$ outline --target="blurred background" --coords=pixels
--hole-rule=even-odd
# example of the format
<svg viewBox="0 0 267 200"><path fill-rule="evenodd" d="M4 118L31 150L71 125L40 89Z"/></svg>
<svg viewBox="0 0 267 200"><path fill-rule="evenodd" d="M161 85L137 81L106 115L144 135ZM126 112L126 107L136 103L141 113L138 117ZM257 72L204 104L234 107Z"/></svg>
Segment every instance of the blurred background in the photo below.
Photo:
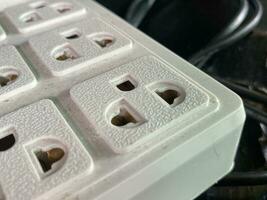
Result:
<svg viewBox="0 0 267 200"><path fill-rule="evenodd" d="M167 0L96 0L101 4L109 9L177 54L212 76L219 81L240 95L244 101L247 117L235 163L235 170L208 190L200 197L196 200L267 200L267 83L267 12L263 12L265 7L267 11L267 0Z"/></svg>

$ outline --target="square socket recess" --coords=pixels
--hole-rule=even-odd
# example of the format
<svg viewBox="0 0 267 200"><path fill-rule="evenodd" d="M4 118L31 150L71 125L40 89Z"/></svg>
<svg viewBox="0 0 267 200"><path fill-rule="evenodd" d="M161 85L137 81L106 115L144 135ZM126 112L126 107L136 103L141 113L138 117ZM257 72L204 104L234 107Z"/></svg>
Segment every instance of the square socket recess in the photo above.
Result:
<svg viewBox="0 0 267 200"><path fill-rule="evenodd" d="M53 31L31 38L27 43L21 47L31 60L33 64L45 67L55 76L62 76L76 71L84 67L93 68L93 64L102 60L109 59L132 48L132 41L106 23L99 19L95 18L95 19L86 20L69 26L59 28Z"/></svg>
<svg viewBox="0 0 267 200"><path fill-rule="evenodd" d="M1 186L7 200L13 199L28 200L36 197L40 197L47 192L54 189L68 185L68 181L90 173L93 168L93 163L91 157L80 142L75 134L59 112L54 104L49 100L43 100L33 104L0 118L0 137L6 145L0 144L0 180ZM53 155L60 155L55 153L61 148L61 157L63 162L56 163L51 169L47 168L44 170L37 158L38 153L42 151L48 151L52 149L56 150ZM50 169L52 171L47 173Z"/></svg>
<svg viewBox="0 0 267 200"><path fill-rule="evenodd" d="M122 153L130 151L135 147L158 136L158 134L177 126L177 130L182 129L183 122L189 120L193 123L208 113L214 111L218 105L217 99L190 81L184 76L176 71L171 70L167 65L152 56L141 58L101 75L75 86L71 90L71 97L75 103L90 123L94 124L96 134L102 137L116 153Z"/></svg>
<svg viewBox="0 0 267 200"><path fill-rule="evenodd" d="M25 34L27 33L40 32L48 28L55 27L55 25L65 23L71 20L72 21L80 18L86 15L87 12L85 8L80 5L77 1L73 0L36 0L38 1L33 1L22 4L6 9L3 14L5 25L10 32L21 33Z"/></svg>
<svg viewBox="0 0 267 200"><path fill-rule="evenodd" d="M14 46L3 46L1 47L0 48L0 100L3 100L19 93L21 93L32 88L36 85L37 82L33 74L26 63L25 62L20 54L16 49Z"/></svg>

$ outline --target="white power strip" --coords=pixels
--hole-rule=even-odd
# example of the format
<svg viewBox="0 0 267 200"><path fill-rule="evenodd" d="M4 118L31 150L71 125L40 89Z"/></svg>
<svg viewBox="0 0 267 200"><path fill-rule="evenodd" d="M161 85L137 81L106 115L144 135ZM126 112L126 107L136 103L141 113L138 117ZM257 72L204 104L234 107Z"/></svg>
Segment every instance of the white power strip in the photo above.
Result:
<svg viewBox="0 0 267 200"><path fill-rule="evenodd" d="M93 1L87 0L43 0L31 2L24 0L1 2L0 29L0 191L0 200L28 200L51 199L86 200L90 199L105 200L149 200L178 199L185 200L194 198L225 175L232 169L235 154L245 118L244 108L241 99L232 92L199 70L131 26Z"/></svg>

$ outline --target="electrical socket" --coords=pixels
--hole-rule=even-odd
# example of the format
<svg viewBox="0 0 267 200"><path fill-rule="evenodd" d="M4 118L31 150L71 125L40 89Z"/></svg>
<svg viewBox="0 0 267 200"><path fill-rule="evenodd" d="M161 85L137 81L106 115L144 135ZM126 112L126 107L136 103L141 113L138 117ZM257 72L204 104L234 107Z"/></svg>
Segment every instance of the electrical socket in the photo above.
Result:
<svg viewBox="0 0 267 200"><path fill-rule="evenodd" d="M48 192L59 187L64 188L70 180L74 179L83 175L90 174L93 168L93 162L91 157L80 142L75 134L69 126L52 101L48 100L42 100L42 101L32 104L0 118L0 177L2 189L6 200L15 199L28 200L34 197L39 197Z"/></svg>
<svg viewBox="0 0 267 200"><path fill-rule="evenodd" d="M109 59L121 53L132 49L132 41L116 30L98 18L87 20L68 26L59 28L55 30L29 39L29 41L22 46L22 50L28 55L34 65L40 65L48 69L51 74L55 76L62 76L76 71L82 68L87 67L93 70L94 68L93 64L99 61Z"/></svg>
<svg viewBox="0 0 267 200"><path fill-rule="evenodd" d="M29 90L35 86L37 82L33 74L26 63L21 56L14 46L11 46L7 45L9 46L4 46L0 47L0 100L6 100L6 99L19 93L25 92L25 91Z"/></svg>
<svg viewBox="0 0 267 200"><path fill-rule="evenodd" d="M29 2L12 7L8 8L3 12L3 16L6 27L10 32L18 33L23 34L36 32L40 32L49 28L54 27L57 25L64 24L64 22L69 22L69 20L76 20L85 16L86 16L86 9L80 5L77 1L71 0L65 0L63 1L59 0L53 1L55 0L39 0L35 1Z"/></svg>
<svg viewBox="0 0 267 200"><path fill-rule="evenodd" d="M213 112L217 109L218 105L216 98L198 86L188 81L186 77L177 72L169 70L167 65L152 56L141 58L98 76L78 85L71 89L70 93L73 100L91 124L93 124L96 130L96 134L101 136L116 153L124 153L132 150L137 146L143 144L154 137L159 137L158 135L167 130L172 129L183 122L189 120L193 123L206 114ZM178 126L176 133L180 132Z"/></svg>
<svg viewBox="0 0 267 200"><path fill-rule="evenodd" d="M245 118L245 113L241 99L219 83L123 21L93 1L83 0L71 1L80 6L72 15L69 11L62 15L56 11L54 17L38 15L46 9L48 15L54 1L44 1L50 4L46 7L38 1L28 3L24 0L15 0L17 4L9 1L0 3L1 16L0 20L6 30L7 36L6 44L16 44L22 54L38 76L38 84L32 88L37 83L32 74L24 80L32 83L17 85L19 79L13 80L22 76L10 76L5 71L0 92L9 87L9 91L0 97L0 199L8 200L49 199L111 200L115 199L146 200L179 199L193 199L224 176L233 168L234 158ZM6 52L1 50L4 69L15 64L17 72L24 72L25 61L16 66L17 56L21 59L14 47L0 47L13 49ZM21 15L32 11L39 13L22 17L29 23L14 24ZM61 111L49 100L41 99L53 98ZM14 13L13 18L7 14L11 9ZM23 95L16 94L27 89L27 93ZM4 9L11 4L16 7ZM80 136L81 142L76 136L77 132ZM25 3L18 6L18 2Z"/></svg>

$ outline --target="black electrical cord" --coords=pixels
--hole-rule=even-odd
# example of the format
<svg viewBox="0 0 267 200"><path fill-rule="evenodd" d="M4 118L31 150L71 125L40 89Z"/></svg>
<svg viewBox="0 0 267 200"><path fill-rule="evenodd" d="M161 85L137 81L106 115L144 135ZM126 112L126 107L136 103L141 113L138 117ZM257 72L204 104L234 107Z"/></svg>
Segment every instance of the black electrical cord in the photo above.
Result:
<svg viewBox="0 0 267 200"><path fill-rule="evenodd" d="M228 187L233 186L251 186L262 185L266 185L267 183L267 171L263 171L258 171L240 172L233 172L228 175L223 179L220 181L215 185L216 187L219 186L219 187L226 186Z"/></svg>
<svg viewBox="0 0 267 200"><path fill-rule="evenodd" d="M228 25L214 38L209 42L212 43L216 43L222 39L226 38L227 37L240 27L241 24L243 23L247 16L248 15L250 6L247 0L239 0L239 5L240 3L239 9L236 14Z"/></svg>
<svg viewBox="0 0 267 200"><path fill-rule="evenodd" d="M262 111L262 110L256 108L246 103L244 104L245 106L245 108L247 116L248 116L254 119L263 124L267 125L267 113ZM266 183L267 185L267 182Z"/></svg>
<svg viewBox="0 0 267 200"><path fill-rule="evenodd" d="M222 49L227 47L231 45L237 41L241 39L247 35L256 27L260 20L263 13L263 9L261 3L257 0L245 0L249 2L250 7L250 11L251 13L248 19L245 20L242 25L236 31L224 38L218 41L213 40L207 47L197 53L190 58L189 61L194 64L201 68L203 67L203 66L210 57Z"/></svg>
<svg viewBox="0 0 267 200"><path fill-rule="evenodd" d="M156 1L157 0L134 0L130 6L126 14L125 19L131 24L136 27L140 27L139 26Z"/></svg>
<svg viewBox="0 0 267 200"><path fill-rule="evenodd" d="M259 103L264 104L262 105L267 105L267 96L259 92L254 91L231 82L232 81L227 80L214 76L213 76L215 79L223 84L238 94L244 99ZM265 112L261 109L251 105L248 103L244 102L245 109L248 116L266 125L267 125L267 113Z"/></svg>
<svg viewBox="0 0 267 200"><path fill-rule="evenodd" d="M266 95L262 93L251 90L250 90L247 88L246 88L234 83L231 82L233 81L223 79L216 76L213 76L214 78L229 88L237 93L241 96L247 99L249 99L253 101L259 102L263 104L267 105L267 95Z"/></svg>
<svg viewBox="0 0 267 200"><path fill-rule="evenodd" d="M220 50L232 44L245 36L251 32L255 27L258 23L263 13L263 9L261 3L257 0L239 0L240 4L240 9L234 17L232 21L214 38L210 42L206 47L198 52L189 59L191 63L201 68L206 62L210 57ZM134 26L137 27L141 24L143 20L154 4L155 4L156 0L134 0L126 13L125 19ZM248 18L249 11L251 12L250 16Z"/></svg>
<svg viewBox="0 0 267 200"><path fill-rule="evenodd" d="M210 57L222 49L227 47L231 45L249 34L256 27L260 20L262 16L263 12L263 8L259 0L247 0L249 3L251 9L251 13L248 19L246 19L243 23L238 29L228 36L217 41L213 40L207 47L201 50L190 58L189 61L190 62L200 68L204 67L203 66Z"/></svg>

